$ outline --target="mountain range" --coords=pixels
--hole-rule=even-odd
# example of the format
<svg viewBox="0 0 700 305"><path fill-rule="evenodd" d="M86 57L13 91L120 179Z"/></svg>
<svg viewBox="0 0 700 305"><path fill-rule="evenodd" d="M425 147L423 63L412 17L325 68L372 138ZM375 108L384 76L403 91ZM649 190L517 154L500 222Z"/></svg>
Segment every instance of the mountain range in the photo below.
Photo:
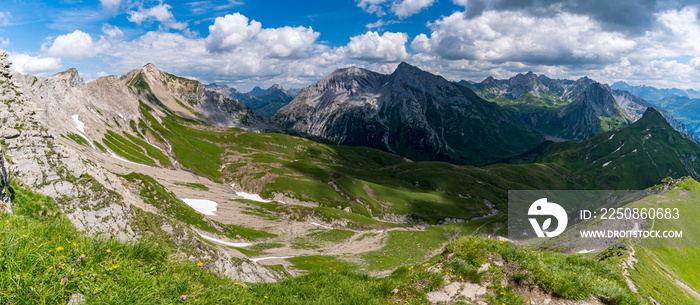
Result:
<svg viewBox="0 0 700 305"><path fill-rule="evenodd" d="M489 77L479 83L463 81L458 82L468 87L485 99L496 102L507 110L523 124L553 140L584 140L596 134L625 126L639 119L648 107L655 107L676 130L694 137L695 133L665 110L655 106L627 91L617 90L588 78L583 77L575 81L550 78L544 75L539 75L529 72L525 74L519 74L509 79L499 80Z"/></svg>
<svg viewBox="0 0 700 305"><path fill-rule="evenodd" d="M206 88L219 93L231 99L245 103L246 106L251 108L261 115L269 118L281 108L289 103L297 94L297 92L286 90L279 85L275 84L265 90L257 86L247 93L240 92L233 88L226 86L228 85L210 84L205 86Z"/></svg>
<svg viewBox="0 0 700 305"><path fill-rule="evenodd" d="M387 304L400 300L421 303L432 293L450 285L477 285L484 298L506 303L532 297L535 304L555 298L588 299L612 303L683 293L676 285L680 279L696 288L694 270L685 260L664 260L663 269L641 268L618 272L620 259L636 253L623 247L596 249L595 259L576 253L586 249L513 246L510 242L470 237L453 240L458 235L504 236L509 190L647 189L665 181L657 190L675 185L688 189L698 183L685 176L700 178L700 145L676 126L673 117L629 92L616 90L590 79L558 80L528 72L505 81L489 78L480 83L455 83L402 62L392 74L383 74L356 67L342 68L306 88L268 119L231 94L238 91L172 75L149 63L120 76L106 76L85 84L75 68L47 77L9 72L8 54L0 50L0 161L0 182L2 201L22 217L5 216L0 238L9 250L1 253L23 268L7 267L13 279L29 269L37 276L31 286L12 284L15 291L36 299L38 292L31 287L61 287L61 304L78 291L95 300L109 300L113 287L146 283L146 279L159 278L144 287L159 292L158 299L182 301L193 296L215 302L231 295L217 292L235 288L241 299L265 301L273 289L280 303L310 295L326 295L328 283L345 283L339 287L365 285ZM477 271L491 258L506 262L512 253L518 254L522 276L486 265L486 273ZM240 93L247 96L289 96L280 86ZM635 248L641 266L663 266L642 248ZM670 99L664 105L692 111L692 100ZM83 289L95 283L96 275L115 280L102 289ZM660 282L674 293L660 292L645 285L652 279ZM488 285L479 278L493 276L504 285ZM687 277L669 274L680 268L690 269ZM223 281L224 277L246 282L246 287ZM627 286L627 279L641 285L637 293ZM527 287L536 287L538 295L527 295ZM690 246L683 255L698 256ZM694 220L681 218L690 230ZM377 279L364 274L392 276ZM363 295L355 303L368 303ZM484 259L472 266L473 257ZM594 285L609 285L593 291Z"/></svg>
<svg viewBox="0 0 700 305"><path fill-rule="evenodd" d="M284 127L303 133L323 138L339 144L371 147L398 154L417 161L436 160L465 164L483 165L504 157L520 154L536 146L543 139L519 125L513 118L496 104L485 101L468 89L402 62L392 74L386 75L355 67L339 69L317 83L303 89L295 99L276 113L272 119Z"/></svg>
<svg viewBox="0 0 700 305"><path fill-rule="evenodd" d="M611 88L618 90L622 90L630 92L652 103L656 103L666 97L673 95L695 99L700 99L700 91L692 89L664 88L658 88L644 85L636 86L630 85L623 81L619 81L612 84Z"/></svg>

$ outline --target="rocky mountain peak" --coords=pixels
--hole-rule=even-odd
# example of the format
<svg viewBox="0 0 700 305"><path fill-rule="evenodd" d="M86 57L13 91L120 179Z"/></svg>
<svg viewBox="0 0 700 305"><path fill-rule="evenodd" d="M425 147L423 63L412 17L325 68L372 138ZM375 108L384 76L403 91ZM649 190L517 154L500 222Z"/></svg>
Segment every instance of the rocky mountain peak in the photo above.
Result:
<svg viewBox="0 0 700 305"><path fill-rule="evenodd" d="M488 77L481 82L483 84L494 84L496 83L496 79L492 76L490 76Z"/></svg>
<svg viewBox="0 0 700 305"><path fill-rule="evenodd" d="M368 74L370 71L359 67L353 66L350 67L337 69L328 76L327 78L340 77L344 77L360 75Z"/></svg>
<svg viewBox="0 0 700 305"><path fill-rule="evenodd" d="M258 86L255 86L252 90L247 93L254 95L255 96L261 96L265 94L266 90L263 89Z"/></svg>
<svg viewBox="0 0 700 305"><path fill-rule="evenodd" d="M660 124L663 126L668 126L670 129L671 127L667 121L661 113L656 109L652 107L648 107L642 116L638 121L639 124Z"/></svg>
<svg viewBox="0 0 700 305"><path fill-rule="evenodd" d="M264 92L265 95L269 95L281 92L284 92L284 90L282 86L278 84L275 84L271 86L266 90Z"/></svg>
<svg viewBox="0 0 700 305"><path fill-rule="evenodd" d="M155 80L159 82L162 82L164 78L162 73L161 70L151 63L147 63L141 70L143 71L145 75L149 75Z"/></svg>
<svg viewBox="0 0 700 305"><path fill-rule="evenodd" d="M57 73L50 77L67 80L69 84L72 88L73 87L81 86L85 84L83 80L80 76L78 70L74 68L71 68L67 70L62 72Z"/></svg>
<svg viewBox="0 0 700 305"><path fill-rule="evenodd" d="M395 71L391 74L394 75L401 75L414 74L412 75L421 74L428 74L427 72L420 69L405 62L401 62L397 67Z"/></svg>

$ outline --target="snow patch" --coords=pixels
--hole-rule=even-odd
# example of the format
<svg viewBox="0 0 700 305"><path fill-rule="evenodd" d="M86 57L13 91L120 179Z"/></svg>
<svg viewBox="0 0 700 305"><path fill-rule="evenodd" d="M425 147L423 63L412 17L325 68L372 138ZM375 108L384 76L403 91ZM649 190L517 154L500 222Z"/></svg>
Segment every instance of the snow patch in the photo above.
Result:
<svg viewBox="0 0 700 305"><path fill-rule="evenodd" d="M79 131L84 133L85 132L84 127L85 124L81 121L79 119L79 115L75 114L76 115L72 115L72 117L74 121L77 126L77 128Z"/></svg>
<svg viewBox="0 0 700 305"><path fill-rule="evenodd" d="M624 142L621 146L616 149L613 153L615 153L619 151L625 144Z"/></svg>
<svg viewBox="0 0 700 305"><path fill-rule="evenodd" d="M150 142L147 138L146 141L149 145L150 145L164 153L166 153L161 148L151 143Z"/></svg>
<svg viewBox="0 0 700 305"><path fill-rule="evenodd" d="M93 109L89 107L88 108L89 110L99 118L102 118L100 114L98 113Z"/></svg>
<svg viewBox="0 0 700 305"><path fill-rule="evenodd" d="M282 259L291 258L295 256L279 256L281 257L275 256L270 256L272 257L267 257L255 258L249 259L253 262L258 262L263 260L276 259Z"/></svg>
<svg viewBox="0 0 700 305"><path fill-rule="evenodd" d="M608 139L608 140L612 140L615 135L615 133L613 133Z"/></svg>
<svg viewBox="0 0 700 305"><path fill-rule="evenodd" d="M601 166L604 167L605 167L611 163L613 161L610 161L606 162L606 163Z"/></svg>
<svg viewBox="0 0 700 305"><path fill-rule="evenodd" d="M97 149L93 143L87 136L85 133L84 129L84 125L86 125L81 121L79 119L79 115L75 114L77 115L72 115L72 117L76 125L78 135L84 138L93 149Z"/></svg>
<svg viewBox="0 0 700 305"><path fill-rule="evenodd" d="M140 164L127 160L120 157L110 150L108 150L109 154L114 158L123 162L133 164L139 165L143 165L144 164Z"/></svg>
<svg viewBox="0 0 700 305"><path fill-rule="evenodd" d="M200 236L205 239L218 243L228 246L235 247L246 247L252 245L251 243L234 243L228 242L221 240L208 236L199 233Z"/></svg>
<svg viewBox="0 0 700 305"><path fill-rule="evenodd" d="M333 229L333 227L326 226L318 223L316 222L311 222L310 224L321 227L327 229Z"/></svg>
<svg viewBox="0 0 700 305"><path fill-rule="evenodd" d="M263 199L257 194L252 194L244 192L237 191L236 194L238 196L242 197L242 198L254 201L266 203L272 202L273 201ZM231 186L233 187L233 183Z"/></svg>
<svg viewBox="0 0 700 305"><path fill-rule="evenodd" d="M216 216L215 212L217 209L218 204L214 201L203 199L193 199L181 198L181 200L198 212L205 215Z"/></svg>
<svg viewBox="0 0 700 305"><path fill-rule="evenodd" d="M585 249L583 250L582 250L578 252L577 253L581 254L594 252L595 250L596 249L592 249L590 250Z"/></svg>
<svg viewBox="0 0 700 305"><path fill-rule="evenodd" d="M631 152L634 153L638 152L637 151L637 149L635 149Z"/></svg>

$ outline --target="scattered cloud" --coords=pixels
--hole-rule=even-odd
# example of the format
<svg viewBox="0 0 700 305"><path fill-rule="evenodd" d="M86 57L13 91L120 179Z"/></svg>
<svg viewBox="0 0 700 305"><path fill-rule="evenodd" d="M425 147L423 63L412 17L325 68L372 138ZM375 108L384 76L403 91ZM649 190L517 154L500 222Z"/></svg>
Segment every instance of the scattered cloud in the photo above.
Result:
<svg viewBox="0 0 700 305"><path fill-rule="evenodd" d="M10 25L10 20L11 16L10 12L4 12L0 11L0 26L6 26Z"/></svg>
<svg viewBox="0 0 700 305"><path fill-rule="evenodd" d="M112 12L116 12L120 7L122 2L122 0L100 0L100 2L103 8L108 11Z"/></svg>
<svg viewBox="0 0 700 305"><path fill-rule="evenodd" d="M105 39L107 38L112 39L116 39L123 38L124 35L122 31L117 27L112 25L106 24L104 24L102 28L102 32L107 36L101 36L101 39Z"/></svg>
<svg viewBox="0 0 700 305"><path fill-rule="evenodd" d="M399 23L399 21L395 20L393 20L385 21L381 19L377 21L372 23L366 24L365 27L371 30L373 29L377 29L382 28L387 25L389 25Z"/></svg>
<svg viewBox="0 0 700 305"><path fill-rule="evenodd" d="M357 5L368 13L383 17L366 25L367 32L349 38L348 44L331 46L318 38L331 29L317 31L307 26L289 26L269 27L240 13L228 14L202 21L209 29L199 30L205 34L189 30L186 23L177 22L169 5L161 3L149 8L126 5L124 1L111 0L123 9L130 7L125 16L134 24L111 25L100 19L90 27L76 27L55 38L47 37L39 55L14 54L15 70L25 73L44 73L61 68L61 60L89 58L90 65L96 66L95 71L86 71L85 75L102 76L97 71L121 74L150 62L168 72L195 77L205 82L219 82L245 88L253 85L279 83L286 87L303 87L324 77L337 68L354 65L389 74L401 60L450 79L466 79L479 80L489 76L504 78L529 70L559 78L576 78L586 75L602 82L625 80L630 83L660 86L697 87L700 64L700 26L698 6L677 6L646 12L647 2L622 0L619 4L637 8L628 14L649 17L639 24L605 19L602 9L592 13L572 1L544 0L520 1L490 0L451 0L465 9L429 22L423 33L411 34L383 31L383 27L394 23L409 24L401 20L435 4L434 0L357 0ZM158 22L159 29L138 33L128 26ZM219 2L202 0L201 4L213 8L217 5L233 7L241 3L236 1ZM10 40L0 37L0 46L8 45ZM523 3L540 3L542 10ZM1 13L0 24L10 16ZM107 10L109 0L102 0L102 6ZM627 12L619 12L621 19L625 19ZM581 12L574 12L572 7L581 7ZM609 9L614 4L600 4ZM162 29L181 29L172 32Z"/></svg>
<svg viewBox="0 0 700 305"><path fill-rule="evenodd" d="M224 3L220 3L220 1L214 1L206 0L204 1L197 1L186 3L190 11L194 14L198 14L216 12L221 11L228 10L234 7L243 5L244 3L241 1L233 0L229 0Z"/></svg>
<svg viewBox="0 0 700 305"><path fill-rule="evenodd" d="M381 16L386 15L383 5L388 2L390 1L388 0L360 0L356 1L358 2L357 6L361 8L366 12L370 14L374 14L378 16Z"/></svg>
<svg viewBox="0 0 700 305"><path fill-rule="evenodd" d="M409 16L413 15L430 6L436 1L434 0L404 0L402 1L397 1L393 2L391 6L391 10L394 14L400 18L405 18Z"/></svg>
<svg viewBox="0 0 700 305"><path fill-rule="evenodd" d="M22 54L10 53L9 59L12 63L11 69L16 72L23 73L40 74L55 71L61 68L61 58L39 56L35 57L27 54Z"/></svg>
<svg viewBox="0 0 700 305"><path fill-rule="evenodd" d="M370 14L374 14L380 17L386 15L388 11L400 18L405 18L415 14L432 5L436 0L396 0L392 1L388 0L357 0L357 6L361 8L366 12Z"/></svg>
<svg viewBox="0 0 700 305"><path fill-rule="evenodd" d="M183 22L177 22L174 16L170 10L172 8L170 5L162 3L156 6L146 9L140 6L137 11L131 10L127 12L128 16L127 19L132 22L140 25L144 23L156 21L160 23L162 27L167 29L170 28L180 30L184 30L187 26L187 24Z"/></svg>

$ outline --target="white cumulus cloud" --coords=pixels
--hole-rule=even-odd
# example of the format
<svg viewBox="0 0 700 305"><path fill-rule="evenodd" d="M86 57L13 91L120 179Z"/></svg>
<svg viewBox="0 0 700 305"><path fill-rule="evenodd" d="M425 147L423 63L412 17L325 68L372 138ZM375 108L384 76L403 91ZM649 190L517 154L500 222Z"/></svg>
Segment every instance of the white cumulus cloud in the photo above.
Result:
<svg viewBox="0 0 700 305"><path fill-rule="evenodd" d="M96 56L97 47L93 41L92 37L88 34L79 30L73 32L68 34L58 36L49 48L47 52L49 56L65 58L68 57L78 59Z"/></svg>
<svg viewBox="0 0 700 305"><path fill-rule="evenodd" d="M345 48L349 58L358 59L374 62L380 61L387 62L393 62L405 60L409 58L405 45L408 38L407 34L401 33L386 32L381 35L378 32L370 31L364 34L352 37Z"/></svg>
<svg viewBox="0 0 700 305"><path fill-rule="evenodd" d="M266 56L283 58L290 57L303 57L306 51L311 50L320 34L311 28L301 27L262 28L262 24L254 20L250 20L242 14L236 13L216 18L214 24L209 27L210 34L206 39L207 50L214 53L221 53L238 51L243 52L255 52Z"/></svg>
<svg viewBox="0 0 700 305"><path fill-rule="evenodd" d="M239 45L257 35L262 30L262 24L254 20L249 21L247 17L239 13L235 13L221 17L217 17L213 25L209 26L209 30L210 34L207 38L207 47L210 51L215 52L231 51Z"/></svg>
<svg viewBox="0 0 700 305"><path fill-rule="evenodd" d="M449 60L465 59L470 60L485 60L493 62L504 62L509 61L536 64L546 63L550 64L599 63L616 60L620 54L631 50L638 44L620 33L606 31L597 23L586 16L563 13L550 17L536 17L513 11L488 11L477 17L469 19L461 11L431 23L433 30L429 38L425 35L418 35L412 43L412 47L417 50L431 52Z"/></svg>
<svg viewBox="0 0 700 305"><path fill-rule="evenodd" d="M37 56L36 57L26 54L22 54L10 53L9 59L12 63L11 70L21 73L38 74L47 72L54 71L61 68L61 58Z"/></svg>

